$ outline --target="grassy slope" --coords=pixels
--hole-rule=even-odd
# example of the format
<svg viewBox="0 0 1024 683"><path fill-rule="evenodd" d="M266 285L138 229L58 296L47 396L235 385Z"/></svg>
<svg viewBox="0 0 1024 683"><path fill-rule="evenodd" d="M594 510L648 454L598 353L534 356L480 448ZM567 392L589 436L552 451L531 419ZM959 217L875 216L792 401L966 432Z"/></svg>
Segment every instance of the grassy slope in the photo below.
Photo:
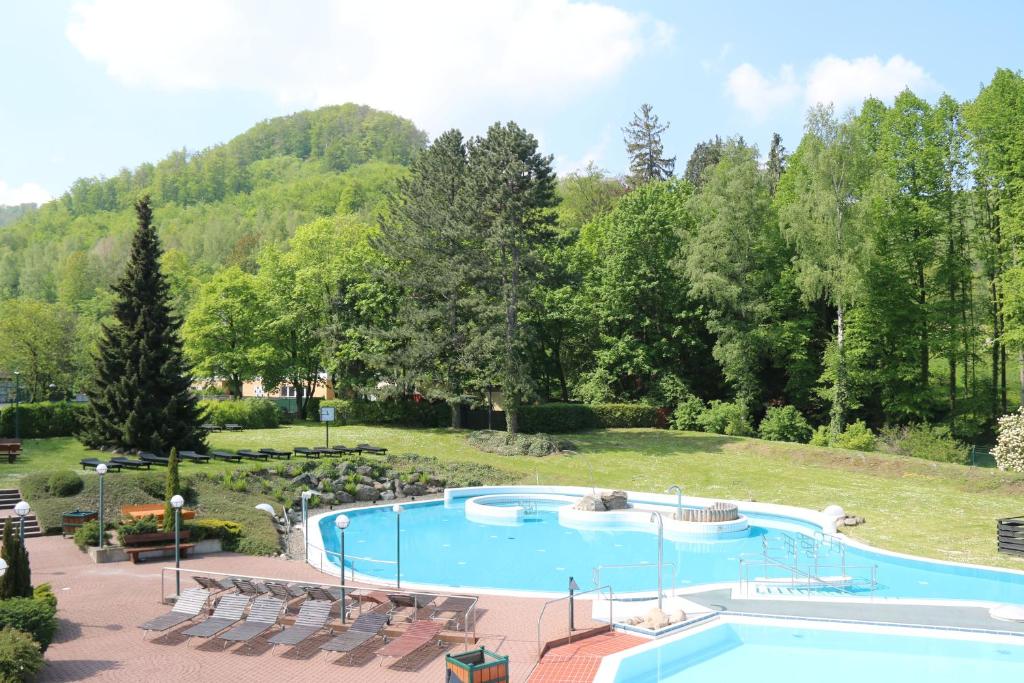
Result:
<svg viewBox="0 0 1024 683"><path fill-rule="evenodd" d="M1024 569L1024 560L1000 555L995 551L995 518L1024 514L1024 476L987 469L977 469L879 454L870 454L712 435L651 430L612 430L565 436L580 446L580 454L541 458L503 457L476 451L467 445L463 434L449 431L352 426L331 429L331 442L352 445L362 440L387 446L395 452L412 452L448 460L491 464L517 474L524 483L575 484L658 491L678 482L688 494L792 504L819 509L834 502L866 518L868 523L851 531L852 535L884 548L944 559L989 564ZM323 444L323 428L317 425L297 425L278 429L214 435L210 441L215 448L286 447ZM27 443L25 462L8 469L0 468L0 474L43 467L50 469L74 467L85 451L71 439L52 439ZM236 466L216 464L201 466L183 465L183 474L204 469L233 470Z"/></svg>

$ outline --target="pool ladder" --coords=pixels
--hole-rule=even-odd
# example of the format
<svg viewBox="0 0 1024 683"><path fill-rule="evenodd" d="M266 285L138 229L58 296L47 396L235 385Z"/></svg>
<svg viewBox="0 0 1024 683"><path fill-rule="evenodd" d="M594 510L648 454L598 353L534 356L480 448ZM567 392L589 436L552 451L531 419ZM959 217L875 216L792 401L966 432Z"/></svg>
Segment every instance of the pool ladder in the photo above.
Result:
<svg viewBox="0 0 1024 683"><path fill-rule="evenodd" d="M815 537L784 535L774 537L762 536L762 551L760 555L745 554L739 557L741 590L746 591L750 584L764 584L770 587L788 587L793 590L823 590L848 595L855 595L854 587L859 587L871 592L877 589L877 565L849 566L846 559L846 547L839 538L818 532ZM749 574L751 567L760 567L766 576L752 579ZM849 574L853 570L864 572L865 576L856 577ZM838 576L823 575L826 570L838 571ZM768 577L772 573L781 573L779 577Z"/></svg>

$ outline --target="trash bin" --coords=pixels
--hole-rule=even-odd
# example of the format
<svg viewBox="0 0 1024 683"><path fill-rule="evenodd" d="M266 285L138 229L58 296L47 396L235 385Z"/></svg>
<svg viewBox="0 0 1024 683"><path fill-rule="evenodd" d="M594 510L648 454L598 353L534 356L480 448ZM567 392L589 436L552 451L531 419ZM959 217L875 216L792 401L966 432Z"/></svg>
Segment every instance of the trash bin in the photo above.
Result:
<svg viewBox="0 0 1024 683"><path fill-rule="evenodd" d="M476 650L458 654L446 656L446 676L445 683L506 683L510 682L509 673L509 658L490 651L482 647Z"/></svg>
<svg viewBox="0 0 1024 683"><path fill-rule="evenodd" d="M75 510L75 511L62 513L62 536L73 536L76 530L88 522L98 518L98 513L95 511L90 511Z"/></svg>

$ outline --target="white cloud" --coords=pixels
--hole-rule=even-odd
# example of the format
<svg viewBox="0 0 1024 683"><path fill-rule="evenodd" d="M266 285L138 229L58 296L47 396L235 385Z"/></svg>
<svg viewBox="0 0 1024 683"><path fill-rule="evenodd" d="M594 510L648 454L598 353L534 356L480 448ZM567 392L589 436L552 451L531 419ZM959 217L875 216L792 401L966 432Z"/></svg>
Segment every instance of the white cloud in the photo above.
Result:
<svg viewBox="0 0 1024 683"><path fill-rule="evenodd" d="M941 89L931 76L920 66L897 54L884 63L876 56L848 60L833 56L824 57L813 66L808 76L805 99L807 104L834 104L837 110L859 106L866 97L874 97L887 101L891 100L900 92L908 87L920 94L929 95Z"/></svg>
<svg viewBox="0 0 1024 683"><path fill-rule="evenodd" d="M800 96L801 87L797 81L794 69L791 65L783 65L780 69L777 77L773 79L766 77L755 67L748 63L744 63L731 71L726 81L726 89L738 107L750 113L757 119L763 119L774 110L791 102Z"/></svg>
<svg viewBox="0 0 1024 683"><path fill-rule="evenodd" d="M591 162L600 168L613 141L613 130L611 126L606 126L603 131L600 140L585 151L579 158L573 159L564 155L555 155L553 166L559 175L565 175L585 169Z"/></svg>
<svg viewBox="0 0 1024 683"><path fill-rule="evenodd" d="M12 206L27 203L43 204L52 198L51 194L44 188L37 183L29 182L24 183L19 186L10 186L4 181L0 179L0 206Z"/></svg>
<svg viewBox="0 0 1024 683"><path fill-rule="evenodd" d="M660 48L672 40L673 28L646 16L602 4L555 0L435 0L431 2L317 0L293 6L269 0L182 0L160 3L131 0L86 0L73 5L66 35L84 57L104 65L110 76L126 84L170 90L235 88L269 94L290 108L353 101L393 111L434 129L452 124L449 118L454 111L497 109L496 105L565 102L575 95L606 84L646 50Z"/></svg>

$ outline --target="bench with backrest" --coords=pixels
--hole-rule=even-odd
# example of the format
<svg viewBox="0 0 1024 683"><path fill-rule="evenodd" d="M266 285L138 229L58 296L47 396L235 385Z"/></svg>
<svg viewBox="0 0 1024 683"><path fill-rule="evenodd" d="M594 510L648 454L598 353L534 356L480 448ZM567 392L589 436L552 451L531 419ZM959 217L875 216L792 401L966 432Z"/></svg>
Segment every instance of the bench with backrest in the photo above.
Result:
<svg viewBox="0 0 1024 683"><path fill-rule="evenodd" d="M133 534L122 539L125 544L122 549L128 556L132 563L138 563L139 557L142 553L158 552L162 554L174 551L174 533L159 532L153 533ZM180 542L179 546L182 557L185 557L195 544L190 542L190 530L182 530L180 534Z"/></svg>
<svg viewBox="0 0 1024 683"><path fill-rule="evenodd" d="M243 426L239 424L235 423L227 423L222 426L225 431L243 431Z"/></svg>
<svg viewBox="0 0 1024 683"><path fill-rule="evenodd" d="M17 457L22 451L21 441L5 440L0 442L0 459L6 458L8 463L14 463Z"/></svg>

